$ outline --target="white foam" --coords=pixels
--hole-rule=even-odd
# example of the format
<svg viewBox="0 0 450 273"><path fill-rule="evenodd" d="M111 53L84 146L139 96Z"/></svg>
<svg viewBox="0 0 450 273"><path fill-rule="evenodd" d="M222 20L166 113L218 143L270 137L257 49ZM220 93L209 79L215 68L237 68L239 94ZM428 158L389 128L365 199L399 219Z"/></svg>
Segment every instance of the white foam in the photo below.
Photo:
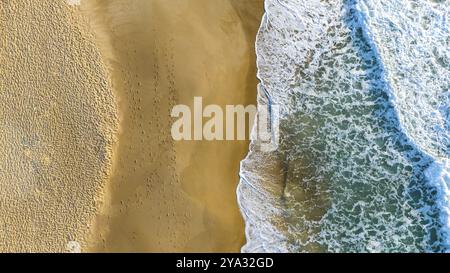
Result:
<svg viewBox="0 0 450 273"><path fill-rule="evenodd" d="M402 0L383 1L379 0L359 0L358 5L363 15L369 34L375 43L386 71L386 75L391 87L397 112L402 130L412 143L423 153L431 157L434 161L425 173L428 181L437 190L436 203L440 211L440 218L442 225L441 234L444 238L443 247L450 251L450 175L450 158L450 94L448 90L448 83L449 75L447 42L449 37L448 31L449 27L447 18L448 8L447 0L441 3L425 0L420 0L413 2Z"/></svg>
<svg viewBox="0 0 450 273"><path fill-rule="evenodd" d="M437 191L437 205L440 210L440 218L442 225L442 229L441 231L444 238L444 243L448 253L450 250L450 160L443 159L433 163L425 172L425 174L431 185L435 187Z"/></svg>
<svg viewBox="0 0 450 273"><path fill-rule="evenodd" d="M247 242L242 251L309 251L318 247L325 251L390 252L443 251L442 240L437 241L431 231L440 227L439 220L445 224L440 233L448 244L448 166L449 146L449 108L450 94L440 88L449 74L436 60L428 61L427 56L434 54L428 44L445 41L445 22L435 7L424 0L414 1L425 5L419 9L409 8L410 1L402 0L379 1L371 0L338 1L265 0L266 12L257 37L258 76L264 89L274 104L280 105L284 128L279 153L291 176L285 179L285 189L280 193L270 192L271 182L276 180L264 171L275 164L270 156L252 148L241 166L241 181L238 191L239 203L247 225ZM431 34L420 32L414 21L422 13L439 14L432 23ZM307 218L309 214L317 215L316 207L323 207L322 218ZM314 194L295 199L308 191ZM416 42L411 35L423 35ZM425 180L423 170L431 164L429 168ZM434 197L433 189L438 189L439 195ZM434 69L439 71L438 75L429 72ZM441 213L441 220L434 216Z"/></svg>
<svg viewBox="0 0 450 273"><path fill-rule="evenodd" d="M392 0L388 1L376 0L358 1L358 6L364 18L368 34L375 44L385 69L385 76L391 87L398 116L403 130L414 144L423 152L433 157L450 156L450 94L448 90L448 82L450 77L449 66L449 51L444 49L448 48L449 26L447 18L448 8L448 3L444 1L440 3L427 0L408 1L404 0Z"/></svg>

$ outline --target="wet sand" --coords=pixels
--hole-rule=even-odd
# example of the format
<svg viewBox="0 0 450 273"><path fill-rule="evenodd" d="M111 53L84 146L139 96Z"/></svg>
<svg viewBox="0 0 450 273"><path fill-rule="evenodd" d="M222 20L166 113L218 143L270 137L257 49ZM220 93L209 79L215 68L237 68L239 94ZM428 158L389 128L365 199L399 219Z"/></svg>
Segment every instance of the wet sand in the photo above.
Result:
<svg viewBox="0 0 450 273"><path fill-rule="evenodd" d="M172 252L190 251L197 252L237 252L244 243L244 224L237 205L235 192L238 181L239 163L247 153L248 141L188 141L174 142L169 134L173 120L170 116L171 108L177 104L193 105L193 96L203 96L203 104L254 104L256 99L256 79L254 41L263 11L263 0L168 0L101 1L82 1L81 9L90 19L91 25L95 30L98 45L104 58L108 63L114 91L118 101L120 125L117 143L114 148L112 175L106 186L103 204L90 238L87 251L113 252Z"/></svg>

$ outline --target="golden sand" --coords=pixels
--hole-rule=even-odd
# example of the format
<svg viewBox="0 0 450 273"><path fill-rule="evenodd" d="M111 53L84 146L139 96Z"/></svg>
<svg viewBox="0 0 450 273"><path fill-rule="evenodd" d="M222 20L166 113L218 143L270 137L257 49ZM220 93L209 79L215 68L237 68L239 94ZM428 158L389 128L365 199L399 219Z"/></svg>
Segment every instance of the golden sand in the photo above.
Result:
<svg viewBox="0 0 450 273"><path fill-rule="evenodd" d="M0 185L0 252L19 251L23 252L38 251L58 252L73 248L72 240L79 243L82 251L114 251L123 252L152 251L237 252L244 243L244 226L236 201L239 166L248 149L248 141L208 141L174 142L170 134L173 120L170 116L171 108L178 103L192 106L194 96L203 96L203 104L254 104L256 95L256 81L254 42L263 9L263 0L81 0L81 6L68 5L66 1L42 0L0 1Z"/></svg>
<svg viewBox="0 0 450 273"><path fill-rule="evenodd" d="M76 241L83 247L93 218L96 214L111 164L111 153L117 120L115 100L109 84L106 67L102 63L100 54L95 45L91 29L79 12L62 1L46 0L0 1L0 215L0 252L65 252L69 241Z"/></svg>
<svg viewBox="0 0 450 273"><path fill-rule="evenodd" d="M170 111L175 104L186 104L192 106L194 96L202 96L204 104L250 104L255 102L256 84L254 41L263 10L263 0L141 0L127 1L111 0L107 1L84 1L81 8L89 17L96 32L98 44L109 63L115 92L119 102L120 120L120 131L114 153L114 164L111 178L107 185L105 202L92 233L90 251L155 251L170 252L239 251L244 242L244 225L237 205L235 192L238 181L239 162L247 153L248 141L219 141L173 142L170 133L171 124Z"/></svg>

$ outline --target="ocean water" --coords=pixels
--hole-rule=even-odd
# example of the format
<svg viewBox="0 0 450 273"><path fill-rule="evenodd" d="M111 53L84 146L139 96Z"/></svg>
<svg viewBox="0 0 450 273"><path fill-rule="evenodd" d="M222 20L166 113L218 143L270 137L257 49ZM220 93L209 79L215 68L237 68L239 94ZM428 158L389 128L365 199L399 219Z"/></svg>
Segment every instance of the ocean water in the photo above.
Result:
<svg viewBox="0 0 450 273"><path fill-rule="evenodd" d="M442 0L265 0L266 9L257 38L258 76L261 81L258 101L279 106L279 147L274 151L262 151L253 140L248 156L241 164L241 181L237 191L239 204L245 219L247 243L241 250L246 252L450 252L450 148L449 27L448 20L449 2Z"/></svg>

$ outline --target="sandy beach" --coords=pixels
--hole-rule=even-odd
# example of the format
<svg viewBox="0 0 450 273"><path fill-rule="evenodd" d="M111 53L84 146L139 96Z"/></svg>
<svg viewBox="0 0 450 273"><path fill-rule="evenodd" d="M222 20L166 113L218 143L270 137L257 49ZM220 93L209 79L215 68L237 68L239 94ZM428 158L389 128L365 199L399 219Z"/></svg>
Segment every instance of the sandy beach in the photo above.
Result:
<svg viewBox="0 0 450 273"><path fill-rule="evenodd" d="M204 105L254 104L256 99L255 37L263 11L263 0L186 0L36 1L25 0L0 2L0 125L0 241L0 252L234 252L238 252L245 242L244 225L236 200L239 164L248 151L248 141L173 141L170 128L174 120L170 115L173 106L180 104L192 106L195 96L202 96Z"/></svg>
<svg viewBox="0 0 450 273"><path fill-rule="evenodd" d="M173 120L170 116L171 108L178 103L192 106L194 96L202 96L204 104L253 104L256 97L256 81L254 42L263 9L263 1L197 0L143 1L95 1L83 2L81 8L90 19L95 30L99 47L109 64L115 93L119 103L120 131L114 153L114 164L111 178L106 187L106 196L91 237L89 251L99 251L136 252L140 251L179 252L185 251L202 252L238 252L244 241L244 224L237 205L235 192L238 181L239 163L248 151L248 141L188 141L174 142L169 134Z"/></svg>

